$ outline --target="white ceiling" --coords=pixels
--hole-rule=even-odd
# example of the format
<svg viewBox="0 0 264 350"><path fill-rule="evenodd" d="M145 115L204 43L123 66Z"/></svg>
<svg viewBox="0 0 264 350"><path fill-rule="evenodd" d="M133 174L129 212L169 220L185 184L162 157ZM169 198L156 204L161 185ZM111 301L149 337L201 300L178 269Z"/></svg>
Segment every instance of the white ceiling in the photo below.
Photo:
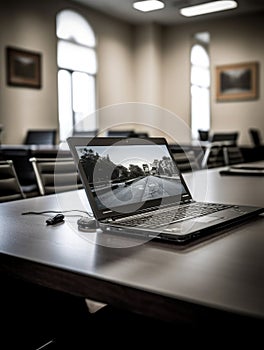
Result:
<svg viewBox="0 0 264 350"><path fill-rule="evenodd" d="M136 24L140 24L153 22L164 25L184 23L219 18L224 18L237 15L263 11L264 16L264 0L237 0L238 4L238 8L231 10L224 11L220 13L211 14L189 18L185 18L179 14L179 8L181 8L189 5L198 4L203 2L207 2L210 0L163 0L166 5L164 9L146 13L142 13L136 10L132 6L133 0L70 0L79 3L119 19Z"/></svg>

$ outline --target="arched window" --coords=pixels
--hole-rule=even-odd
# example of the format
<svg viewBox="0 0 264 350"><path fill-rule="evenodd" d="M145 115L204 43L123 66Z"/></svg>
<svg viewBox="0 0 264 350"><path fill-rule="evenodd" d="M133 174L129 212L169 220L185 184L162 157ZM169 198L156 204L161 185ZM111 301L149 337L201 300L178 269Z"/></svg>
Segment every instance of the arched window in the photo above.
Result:
<svg viewBox="0 0 264 350"><path fill-rule="evenodd" d="M71 10L63 10L57 14L56 21L57 47L58 83L59 118L60 140L63 141L76 131L92 131L96 130L96 121L95 117L96 101L96 75L97 71L96 42L94 33L88 22L79 14Z"/></svg>
<svg viewBox="0 0 264 350"><path fill-rule="evenodd" d="M191 50L191 119L192 138L196 139L198 138L198 130L210 130L210 64L208 52L209 38L209 33L197 33L195 36L195 42Z"/></svg>

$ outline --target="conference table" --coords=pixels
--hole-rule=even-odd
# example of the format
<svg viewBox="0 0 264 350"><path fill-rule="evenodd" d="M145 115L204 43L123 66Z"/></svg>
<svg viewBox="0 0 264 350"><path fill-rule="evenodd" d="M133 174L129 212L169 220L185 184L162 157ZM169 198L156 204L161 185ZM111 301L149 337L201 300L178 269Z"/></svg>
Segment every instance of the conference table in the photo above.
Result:
<svg viewBox="0 0 264 350"><path fill-rule="evenodd" d="M217 232L213 236L198 240L195 244L183 245L165 243L153 240L143 242L127 237L105 234L96 229L86 233L78 230L77 221L84 211L91 211L84 190L68 192L0 204L0 247L1 273L59 291L109 304L119 308L170 322L210 322L217 319L240 319L263 323L264 317L264 218L263 214L251 220L227 229ZM184 174L184 178L196 200L260 206L264 206L263 186L264 176L221 176L218 169L208 169ZM46 225L47 215L51 216L55 213L39 215L33 214L21 215L32 211L38 213L44 211L64 211L65 222L57 225Z"/></svg>

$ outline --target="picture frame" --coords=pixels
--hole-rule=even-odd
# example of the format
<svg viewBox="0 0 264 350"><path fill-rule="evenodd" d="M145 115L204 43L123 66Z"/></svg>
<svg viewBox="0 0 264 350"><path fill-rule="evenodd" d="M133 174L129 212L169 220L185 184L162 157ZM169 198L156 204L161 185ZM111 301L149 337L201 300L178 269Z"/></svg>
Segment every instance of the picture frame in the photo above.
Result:
<svg viewBox="0 0 264 350"><path fill-rule="evenodd" d="M226 65L218 66L216 68L216 100L220 102L227 101L241 101L257 99L258 95L258 62L248 62L246 63L242 63Z"/></svg>
<svg viewBox="0 0 264 350"><path fill-rule="evenodd" d="M34 88L38 89L41 88L41 53L10 47L6 47L7 63L7 84L11 86L17 86Z"/></svg>

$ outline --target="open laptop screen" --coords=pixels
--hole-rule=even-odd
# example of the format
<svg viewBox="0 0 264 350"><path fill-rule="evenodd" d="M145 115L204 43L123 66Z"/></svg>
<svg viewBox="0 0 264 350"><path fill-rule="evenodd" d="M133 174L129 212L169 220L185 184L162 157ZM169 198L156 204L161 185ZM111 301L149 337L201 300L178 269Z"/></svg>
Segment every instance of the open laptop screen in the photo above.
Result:
<svg viewBox="0 0 264 350"><path fill-rule="evenodd" d="M88 186L97 210L104 214L114 212L123 213L140 210L157 205L174 202L179 202L190 198L190 194L185 186L179 171L170 153L166 144L161 142L157 143L150 139L146 140L130 139L116 139L112 142L107 138L96 138L84 145L75 144L75 153L78 159L81 176L84 180L84 187Z"/></svg>

